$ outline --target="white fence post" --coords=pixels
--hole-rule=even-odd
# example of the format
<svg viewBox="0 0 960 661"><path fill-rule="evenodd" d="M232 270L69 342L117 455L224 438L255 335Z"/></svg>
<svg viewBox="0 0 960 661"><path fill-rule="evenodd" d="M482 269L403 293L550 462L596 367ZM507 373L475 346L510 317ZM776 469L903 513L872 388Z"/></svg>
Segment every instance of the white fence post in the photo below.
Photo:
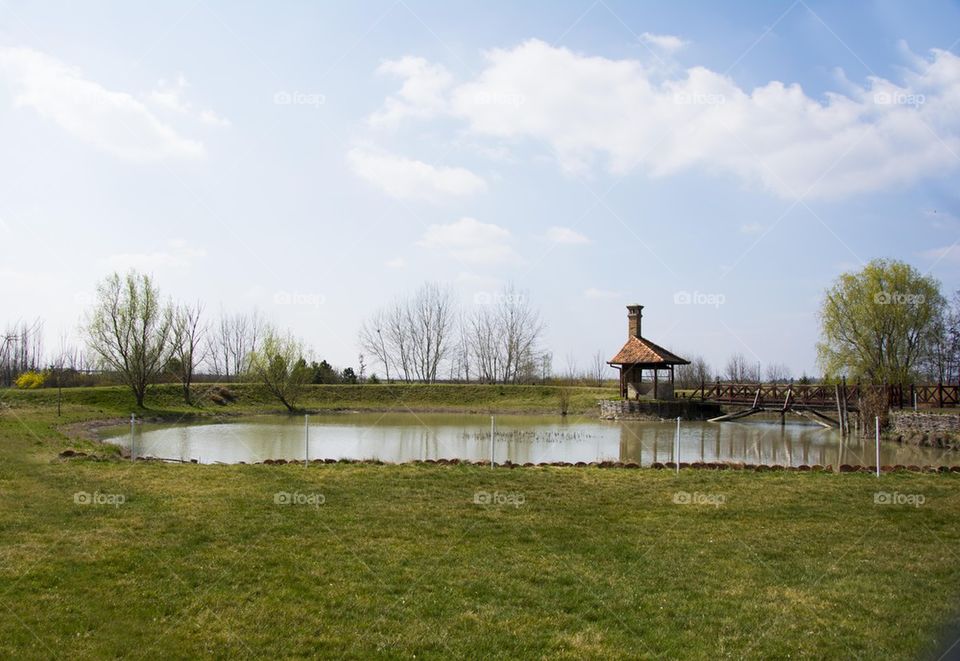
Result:
<svg viewBox="0 0 960 661"><path fill-rule="evenodd" d="M679 475L680 465L680 427L681 417L678 416L676 419L677 424L675 438L675 456L676 474Z"/></svg>
<svg viewBox="0 0 960 661"><path fill-rule="evenodd" d="M495 435L495 416L491 415L491 429L490 452L490 466L492 469L495 465L495 447L494 443Z"/></svg>
<svg viewBox="0 0 960 661"><path fill-rule="evenodd" d="M879 479L880 475L880 429L879 416L876 416L875 420L876 438L876 475Z"/></svg>

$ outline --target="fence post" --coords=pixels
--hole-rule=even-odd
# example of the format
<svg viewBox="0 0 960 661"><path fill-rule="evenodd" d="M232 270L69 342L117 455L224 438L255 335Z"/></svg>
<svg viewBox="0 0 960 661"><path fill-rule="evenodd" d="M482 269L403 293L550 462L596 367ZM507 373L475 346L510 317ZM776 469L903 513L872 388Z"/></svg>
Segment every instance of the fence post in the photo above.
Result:
<svg viewBox="0 0 960 661"><path fill-rule="evenodd" d="M491 415L491 430L490 453L490 467L493 468L495 467L495 425L495 416Z"/></svg>
<svg viewBox="0 0 960 661"><path fill-rule="evenodd" d="M943 408L943 385L942 380L938 383L938 408Z"/></svg>
<svg viewBox="0 0 960 661"><path fill-rule="evenodd" d="M679 475L680 465L680 429L681 417L678 416L676 419L677 427L676 425L675 444L675 458L674 456L676 470L676 474Z"/></svg>
<svg viewBox="0 0 960 661"><path fill-rule="evenodd" d="M880 478L880 420L878 415L875 420L876 428L876 477Z"/></svg>

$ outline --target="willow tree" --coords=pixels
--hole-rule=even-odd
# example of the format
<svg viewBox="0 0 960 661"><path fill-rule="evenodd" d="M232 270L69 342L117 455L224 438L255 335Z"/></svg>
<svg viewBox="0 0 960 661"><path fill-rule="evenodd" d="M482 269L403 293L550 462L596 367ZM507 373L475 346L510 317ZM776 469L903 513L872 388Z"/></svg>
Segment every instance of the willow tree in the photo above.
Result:
<svg viewBox="0 0 960 661"><path fill-rule="evenodd" d="M265 331L258 348L248 356L246 379L263 385L270 394L277 399L291 412L296 411L296 405L306 385L310 382L311 372L307 365L304 346L301 341L288 332L284 335L269 326Z"/></svg>
<svg viewBox="0 0 960 661"><path fill-rule="evenodd" d="M925 276L908 264L893 260L879 259L872 261L858 272L842 274L827 291L822 306L820 316L822 338L817 348L820 365L828 377L844 375L877 383L901 383L911 380L924 357L936 339L941 325L945 304L938 281L930 276Z"/></svg>
<svg viewBox="0 0 960 661"><path fill-rule="evenodd" d="M84 329L88 346L97 356L103 367L116 371L132 391L138 407L142 407L146 391L166 368L173 349L173 310L171 305L160 300L160 295L150 276L132 270L124 276L114 273L98 285L95 306L88 316Z"/></svg>

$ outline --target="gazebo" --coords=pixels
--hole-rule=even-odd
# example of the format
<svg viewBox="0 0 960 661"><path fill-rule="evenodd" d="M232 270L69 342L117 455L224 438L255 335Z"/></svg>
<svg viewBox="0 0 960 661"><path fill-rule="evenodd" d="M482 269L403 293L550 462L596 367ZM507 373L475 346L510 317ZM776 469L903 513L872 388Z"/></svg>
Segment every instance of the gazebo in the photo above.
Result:
<svg viewBox="0 0 960 661"><path fill-rule="evenodd" d="M674 398L674 366L685 365L689 362L641 336L642 305L628 305L628 339L619 352L607 363L620 371L620 396L625 399L637 399L644 398L670 400ZM643 378L644 371L653 372L650 380L645 382ZM661 370L669 373L663 378L658 377Z"/></svg>

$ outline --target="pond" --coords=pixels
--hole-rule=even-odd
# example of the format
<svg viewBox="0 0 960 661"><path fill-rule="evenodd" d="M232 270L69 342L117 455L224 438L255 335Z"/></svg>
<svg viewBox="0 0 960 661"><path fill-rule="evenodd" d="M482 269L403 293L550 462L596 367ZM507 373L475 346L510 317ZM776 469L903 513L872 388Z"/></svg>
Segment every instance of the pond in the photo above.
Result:
<svg viewBox="0 0 960 661"><path fill-rule="evenodd" d="M379 460L390 463L444 459L487 461L491 458L491 416L475 414L353 413L311 415L307 426L303 416L259 416L226 422L197 424L138 424L135 436L135 455L204 463L252 463L270 459L303 460L309 436L309 459ZM497 463L585 462L614 461L648 464L673 461L676 422L617 422L594 419L541 416L500 415L496 417L493 453ZM732 462L779 465L874 464L874 443L849 438L841 445L839 432L808 424L753 421L716 423L683 421L680 430L680 462ZM885 443L881 447L881 464L959 465L960 457L950 451ZM119 430L104 440L130 449L130 434Z"/></svg>

